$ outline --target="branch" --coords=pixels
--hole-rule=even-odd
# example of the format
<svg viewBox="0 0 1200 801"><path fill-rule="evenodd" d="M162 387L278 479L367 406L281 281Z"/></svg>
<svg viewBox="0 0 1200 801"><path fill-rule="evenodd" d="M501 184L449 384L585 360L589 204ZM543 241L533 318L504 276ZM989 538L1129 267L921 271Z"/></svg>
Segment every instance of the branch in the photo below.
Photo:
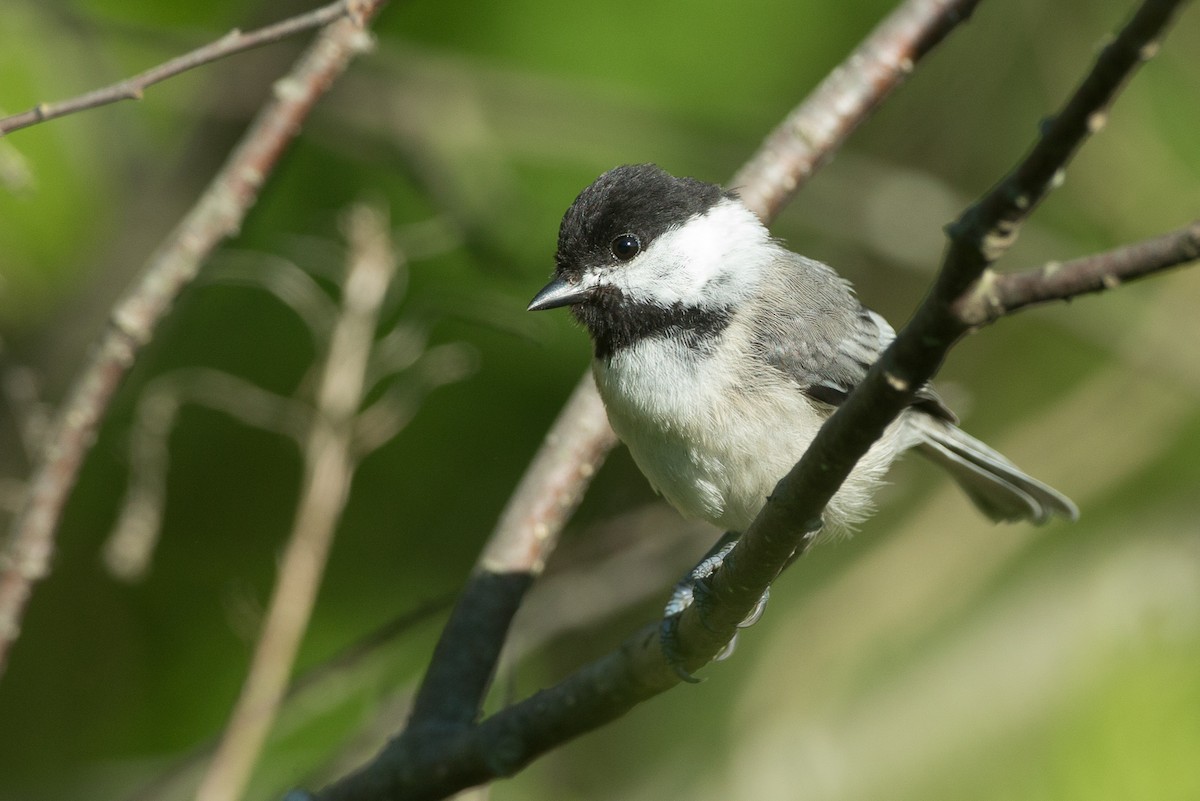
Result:
<svg viewBox="0 0 1200 801"><path fill-rule="evenodd" d="M338 0L329 5L247 33L234 29L220 39L117 83L56 103L40 103L28 111L0 118L0 136L49 120L125 100L141 100L147 88L162 81L232 54L276 42L301 32L324 26L344 16L354 16L359 13L354 0Z"/></svg>
<svg viewBox="0 0 1200 801"><path fill-rule="evenodd" d="M370 46L363 27L382 7L384 0L353 0L354 13L330 23L297 62L290 73L275 85L275 97L259 114L240 143L190 212L150 259L138 281L114 309L108 327L61 408L42 457L33 474L23 508L14 521L0 568L0 673L5 666L8 648L19 634L20 621L34 583L47 575L59 520L82 463L118 386L178 294L194 279L202 263L222 241L236 233L265 180L319 98L355 55Z"/></svg>
<svg viewBox="0 0 1200 801"><path fill-rule="evenodd" d="M1200 219L1178 230L1131 245L1065 262L1052 262L1041 268L1017 273L991 274L987 280L980 280L953 305L953 313L966 325L974 327L994 321L1000 317L1035 305L1117 288L1121 285L1195 260L1200 257Z"/></svg>
<svg viewBox="0 0 1200 801"><path fill-rule="evenodd" d="M1052 189L1063 182L1065 166L1089 135L1099 132L1107 122L1108 107L1132 73L1158 51L1158 39L1174 15L1186 0L1146 0L1119 35L1102 50L1093 68L1077 88L1059 114L1046 122L1043 135L1015 169L949 227L950 246L935 291L945 301L957 297L1009 248L1015 239L1021 224Z"/></svg>
<svg viewBox="0 0 1200 801"><path fill-rule="evenodd" d="M511 622L523 596L556 545L562 529L606 455L616 443L590 374L585 375L551 428L501 518L438 643L408 726L410 732L428 724L465 725L475 720ZM771 219L788 199L907 75L918 60L968 16L980 0L908 0L890 16L782 122L733 180L745 201L766 220Z"/></svg>
<svg viewBox="0 0 1200 801"><path fill-rule="evenodd" d="M712 601L702 622L698 604L690 607L680 616L678 633L688 670L703 664L729 639L787 561L807 547L811 533L819 529L824 508L856 463L934 373L953 343L972 326L954 313L954 301L984 273L1084 139L1096 127L1085 124L1104 112L1122 83L1150 53L1182 0L1147 0L1103 54L1065 108L1017 169L951 226L952 242L935 288L867 376L827 422L799 463L777 486L768 503L711 580ZM662 658L656 623L637 631L617 650L584 667L554 687L499 712L475 726L454 726L434 737L418 738L410 729L365 768L320 792L320 801L373 801L381 798L432 799L516 771L542 753L622 715L635 705L679 682ZM1129 275L1149 273L1168 260L1158 239L1142 249L1145 261L1134 267L1133 248L1105 257ZM1196 256L1194 225L1174 250L1180 260ZM1066 287L1050 278L1038 292L1066 294ZM1079 266L1067 272L1087 272ZM959 286L957 295L945 291Z"/></svg>
<svg viewBox="0 0 1200 801"><path fill-rule="evenodd" d="M311 615L333 538L347 500L355 467L354 438L356 418L366 387L366 379L379 313L398 265L383 215L366 207L355 207L347 217L346 231L350 252L342 294L341 312L332 332L304 450L304 478L291 534L281 559L278 576L248 674L222 738L197 793L197 801L235 801L241 797L285 695L292 668Z"/></svg>

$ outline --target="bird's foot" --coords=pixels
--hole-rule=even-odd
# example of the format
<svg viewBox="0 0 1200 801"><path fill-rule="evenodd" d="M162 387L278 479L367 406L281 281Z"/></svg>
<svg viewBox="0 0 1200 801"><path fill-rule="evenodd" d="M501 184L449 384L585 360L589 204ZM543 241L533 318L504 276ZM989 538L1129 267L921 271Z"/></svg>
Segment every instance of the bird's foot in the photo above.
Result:
<svg viewBox="0 0 1200 801"><path fill-rule="evenodd" d="M696 683L701 681L684 668L678 640L678 620L684 610L693 605L697 607L701 624L711 631L707 621L707 613L711 606L711 592L709 580L736 544L737 534L729 531L699 564L695 567L675 586L670 599L664 609L664 616L660 626L660 643L665 658L676 674L685 682ZM739 629L753 625L762 615L769 597L769 588L760 598L748 616L737 625ZM736 633L715 657L714 661L721 661L733 654L738 637Z"/></svg>

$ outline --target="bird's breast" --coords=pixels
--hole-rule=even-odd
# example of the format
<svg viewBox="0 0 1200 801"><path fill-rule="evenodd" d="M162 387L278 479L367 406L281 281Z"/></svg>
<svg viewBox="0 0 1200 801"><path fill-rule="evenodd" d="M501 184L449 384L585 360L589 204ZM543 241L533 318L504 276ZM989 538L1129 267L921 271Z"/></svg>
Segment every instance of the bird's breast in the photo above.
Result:
<svg viewBox="0 0 1200 801"><path fill-rule="evenodd" d="M669 338L643 341L594 364L594 374L612 426L654 488L685 515L704 519L728 529L743 531L757 513L776 482L799 457L821 423L820 416L798 391L784 383L778 373L764 364L756 371L745 361L730 360L738 350L724 347L703 354Z"/></svg>

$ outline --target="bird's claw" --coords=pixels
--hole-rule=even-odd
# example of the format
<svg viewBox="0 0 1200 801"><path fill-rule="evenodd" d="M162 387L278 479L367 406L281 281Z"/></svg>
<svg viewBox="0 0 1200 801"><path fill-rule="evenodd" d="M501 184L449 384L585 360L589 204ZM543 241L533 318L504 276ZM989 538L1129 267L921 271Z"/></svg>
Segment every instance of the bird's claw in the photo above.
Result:
<svg viewBox="0 0 1200 801"><path fill-rule="evenodd" d="M664 609L664 616L660 626L660 643L665 659L679 678L688 683L697 683L701 680L684 668L678 637L678 623L680 615L690 606L696 605L700 624L711 633L717 630L709 624L707 612L712 594L709 585L709 579L723 563L724 559L736 543L736 539L721 542L675 586L670 599ZM739 629L751 626L761 618L769 597L769 587L745 619L737 625ZM736 648L737 637L736 633L715 657L713 661L722 661L730 657Z"/></svg>
<svg viewBox="0 0 1200 801"><path fill-rule="evenodd" d="M683 681L687 683L699 683L703 680L690 673L683 665L683 660L679 649L678 636L678 627L679 613L663 617L660 623L660 646L666 661L676 675Z"/></svg>

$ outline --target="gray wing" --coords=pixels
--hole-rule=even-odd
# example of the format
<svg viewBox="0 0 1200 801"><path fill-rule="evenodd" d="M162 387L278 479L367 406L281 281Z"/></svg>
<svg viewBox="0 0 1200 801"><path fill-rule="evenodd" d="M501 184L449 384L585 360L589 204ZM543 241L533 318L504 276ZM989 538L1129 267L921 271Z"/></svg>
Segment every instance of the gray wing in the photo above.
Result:
<svg viewBox="0 0 1200 801"><path fill-rule="evenodd" d="M841 404L896 335L884 318L860 304L847 283L828 266L780 248L789 265L782 275L781 285L766 290L753 324L752 347L761 361L785 374L809 397L832 408ZM957 419L931 388L925 385L919 392L912 406L937 418L954 423Z"/></svg>
<svg viewBox="0 0 1200 801"><path fill-rule="evenodd" d="M784 251L789 262L779 288L771 287L758 299L760 311L753 320L753 348L764 364L783 373L807 396L833 410L865 376L869 368L896 335L885 320L859 303L849 286L826 265ZM955 417L928 385L918 393L912 407L924 413L910 419L920 437L919 450L947 470L985 514L995 521L1028 520L1039 525L1058 515L1073 521L1079 512L1068 497L1026 474L996 451L957 428Z"/></svg>

